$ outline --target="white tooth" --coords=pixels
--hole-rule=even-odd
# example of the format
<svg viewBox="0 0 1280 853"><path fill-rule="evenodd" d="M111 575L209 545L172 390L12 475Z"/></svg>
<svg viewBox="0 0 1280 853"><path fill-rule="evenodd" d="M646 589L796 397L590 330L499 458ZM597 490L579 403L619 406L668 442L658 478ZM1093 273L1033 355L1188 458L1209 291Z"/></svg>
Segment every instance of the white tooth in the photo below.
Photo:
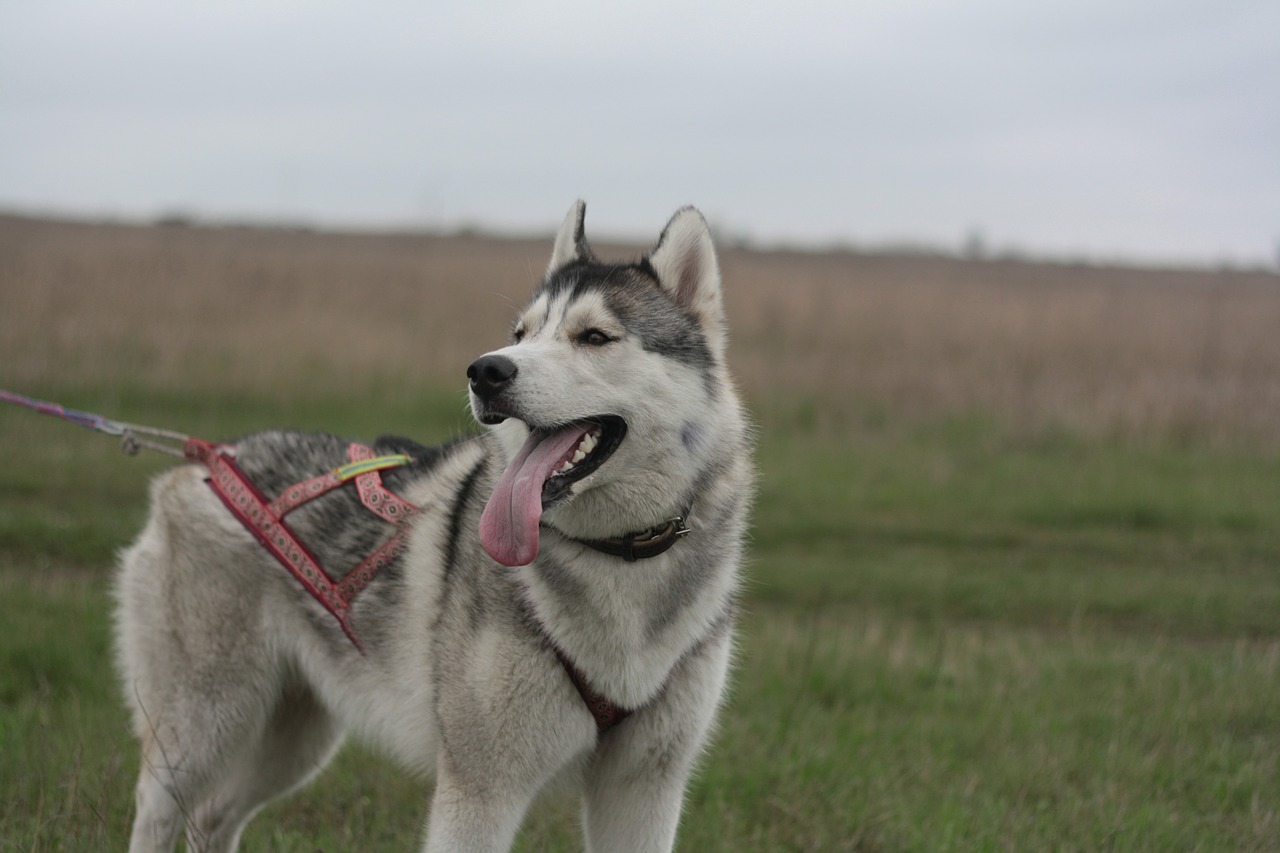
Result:
<svg viewBox="0 0 1280 853"><path fill-rule="evenodd" d="M576 463L582 461L587 455L582 449L578 449L574 454L571 462Z"/></svg>
<svg viewBox="0 0 1280 853"><path fill-rule="evenodd" d="M562 466L558 469L558 473L565 472L573 468L573 463L567 460L566 460Z"/></svg>
<svg viewBox="0 0 1280 853"><path fill-rule="evenodd" d="M595 437L591 434L587 434L583 439L579 447L583 452L590 453L595 447L597 442Z"/></svg>

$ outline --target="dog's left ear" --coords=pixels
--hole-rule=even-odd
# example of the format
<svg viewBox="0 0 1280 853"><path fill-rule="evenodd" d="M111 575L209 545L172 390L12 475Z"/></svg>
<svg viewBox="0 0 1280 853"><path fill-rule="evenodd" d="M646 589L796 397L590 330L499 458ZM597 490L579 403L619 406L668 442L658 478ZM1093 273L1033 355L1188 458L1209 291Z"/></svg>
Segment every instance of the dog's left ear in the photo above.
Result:
<svg viewBox="0 0 1280 853"><path fill-rule="evenodd" d="M585 202L579 198L573 205L560 226L554 243L551 257L546 273L548 277L562 267L574 261L595 259L585 237Z"/></svg>
<svg viewBox="0 0 1280 853"><path fill-rule="evenodd" d="M662 286L677 304L695 316L703 327L709 342L716 351L723 351L725 324L718 263L709 228L704 218L695 207L687 206L677 211L664 229L657 244L646 259Z"/></svg>

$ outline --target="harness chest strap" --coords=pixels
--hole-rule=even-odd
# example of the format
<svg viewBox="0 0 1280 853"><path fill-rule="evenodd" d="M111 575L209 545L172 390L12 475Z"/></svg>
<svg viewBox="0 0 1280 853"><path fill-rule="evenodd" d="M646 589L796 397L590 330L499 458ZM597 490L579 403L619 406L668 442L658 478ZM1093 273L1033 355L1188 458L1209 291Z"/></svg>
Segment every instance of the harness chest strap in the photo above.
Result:
<svg viewBox="0 0 1280 853"><path fill-rule="evenodd" d="M392 563L405 549L407 531L401 526L416 514L417 507L384 488L379 471L411 463L409 456L375 456L370 448L353 442L347 450L352 463L285 488L275 500L268 500L239 467L224 446L190 438L184 444L184 457L204 465L209 471L208 483L213 491L243 525L337 621L350 641L363 653L363 647L350 621L351 606L358 593L384 568ZM363 505L380 518L402 529L339 580L333 581L320 566L318 560L286 524L283 517L299 507L353 480ZM595 692L579 669L553 644L557 658L594 718L600 733L626 718L630 712Z"/></svg>
<svg viewBox="0 0 1280 853"><path fill-rule="evenodd" d="M586 678L577 667L558 647L553 645L553 649L557 657L596 723L598 731L602 732L612 727L630 715L631 711L618 705L593 689Z"/></svg>

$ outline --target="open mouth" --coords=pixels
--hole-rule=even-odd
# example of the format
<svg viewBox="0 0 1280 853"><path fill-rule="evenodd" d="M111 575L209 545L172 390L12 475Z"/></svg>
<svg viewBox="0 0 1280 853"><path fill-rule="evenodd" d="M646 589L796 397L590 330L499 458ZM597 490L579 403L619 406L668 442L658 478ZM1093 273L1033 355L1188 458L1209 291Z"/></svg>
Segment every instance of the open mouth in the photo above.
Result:
<svg viewBox="0 0 1280 853"><path fill-rule="evenodd" d="M542 485L541 498L543 510L549 509L567 498L572 484L590 475L609 459L617 449L626 433L625 421L615 416L601 416L570 424L570 431L586 424L588 430L563 456L558 466Z"/></svg>
<svg viewBox="0 0 1280 853"><path fill-rule="evenodd" d="M491 557L507 566L527 565L537 556L539 542L539 521L544 511L564 501L570 496L572 485L598 470L617 450L627 431L625 421L612 414L579 420L553 428L533 428L526 442L499 476L480 521L481 542Z"/></svg>

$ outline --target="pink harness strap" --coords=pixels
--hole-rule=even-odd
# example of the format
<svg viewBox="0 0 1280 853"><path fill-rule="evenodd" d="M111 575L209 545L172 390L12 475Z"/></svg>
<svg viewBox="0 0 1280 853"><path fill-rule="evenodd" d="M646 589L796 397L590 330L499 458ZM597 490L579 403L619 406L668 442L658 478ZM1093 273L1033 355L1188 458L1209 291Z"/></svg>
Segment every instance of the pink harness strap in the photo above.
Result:
<svg viewBox="0 0 1280 853"><path fill-rule="evenodd" d="M383 485L379 471L373 470L356 476L355 480L359 496L364 506L387 522L399 526L416 512L416 507L388 490ZM372 452L369 448L353 443L349 449L353 461L375 458Z"/></svg>
<svg viewBox="0 0 1280 853"><path fill-rule="evenodd" d="M315 556L296 536L283 519L290 511L348 482L335 470L286 488L276 500L269 501L236 464L232 455L222 446L190 438L183 447L186 458L204 464L210 474L208 481L214 492L245 527L299 582L318 601L334 616L351 642L363 653L363 647L350 622L351 605L358 594L381 571L404 551L407 530L402 529L339 580L331 580ZM380 517L398 527L415 515L416 507L384 488L379 470L371 470L354 477L363 504ZM347 449L352 462L375 458L372 449L353 442Z"/></svg>
<svg viewBox="0 0 1280 853"><path fill-rule="evenodd" d="M282 518L296 508L342 485L344 481L339 478L336 471L331 471L288 487L274 500L267 505L268 510L278 518Z"/></svg>

